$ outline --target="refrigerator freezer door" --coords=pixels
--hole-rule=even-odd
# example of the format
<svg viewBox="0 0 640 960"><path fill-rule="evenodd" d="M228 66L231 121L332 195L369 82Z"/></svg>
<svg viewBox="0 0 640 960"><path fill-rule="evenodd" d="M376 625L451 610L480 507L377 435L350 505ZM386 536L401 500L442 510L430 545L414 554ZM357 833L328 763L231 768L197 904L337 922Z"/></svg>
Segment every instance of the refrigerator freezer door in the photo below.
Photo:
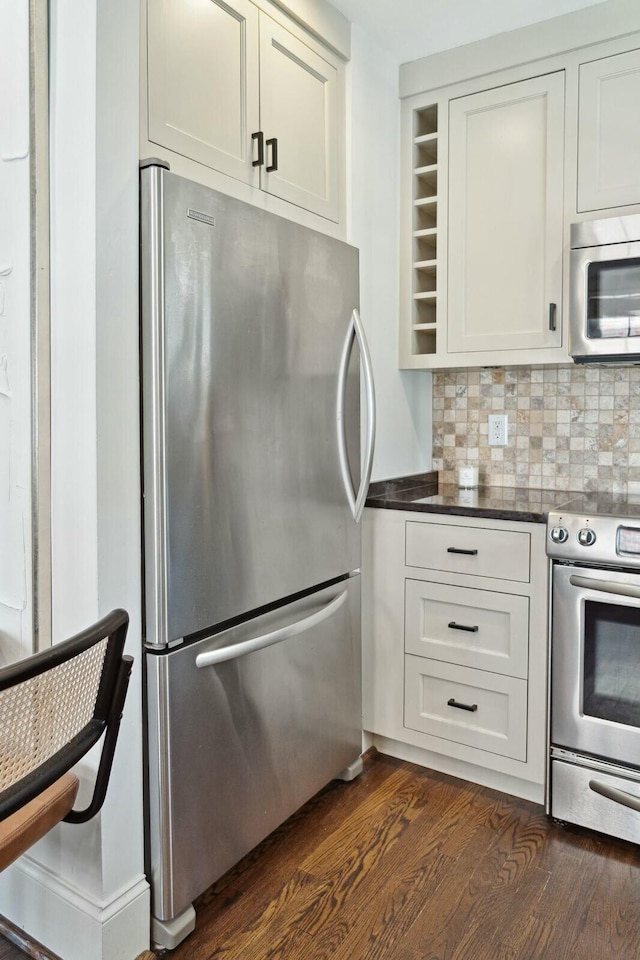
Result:
<svg viewBox="0 0 640 960"><path fill-rule="evenodd" d="M145 532L147 643L163 645L341 576L360 566L360 536L349 505L340 464L337 422L339 375L342 349L358 299L358 252L352 247L154 167L142 171L142 272ZM360 484L359 355L354 349L348 369L344 423L354 489Z"/></svg>
<svg viewBox="0 0 640 960"><path fill-rule="evenodd" d="M264 616L212 637L167 653L147 653L149 720L150 835L153 914L164 922L181 913L189 903L361 753L360 578L355 576ZM259 650L250 646L260 639Z"/></svg>

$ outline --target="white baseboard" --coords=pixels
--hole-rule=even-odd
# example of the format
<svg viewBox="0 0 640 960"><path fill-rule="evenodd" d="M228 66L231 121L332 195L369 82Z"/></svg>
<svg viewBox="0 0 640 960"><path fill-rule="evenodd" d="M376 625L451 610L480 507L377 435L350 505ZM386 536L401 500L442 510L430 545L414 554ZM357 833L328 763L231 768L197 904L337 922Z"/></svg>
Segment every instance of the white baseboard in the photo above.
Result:
<svg viewBox="0 0 640 960"><path fill-rule="evenodd" d="M98 903L34 861L24 857L0 875L0 913L31 937L65 960L133 960L149 948L150 930L150 892L147 880L142 875L106 905Z"/></svg>
<svg viewBox="0 0 640 960"><path fill-rule="evenodd" d="M380 752L409 762L463 779L540 804L545 804L544 785L530 782L520 778L482 767L454 758L443 755L418 747L376 735L369 735L372 743Z"/></svg>

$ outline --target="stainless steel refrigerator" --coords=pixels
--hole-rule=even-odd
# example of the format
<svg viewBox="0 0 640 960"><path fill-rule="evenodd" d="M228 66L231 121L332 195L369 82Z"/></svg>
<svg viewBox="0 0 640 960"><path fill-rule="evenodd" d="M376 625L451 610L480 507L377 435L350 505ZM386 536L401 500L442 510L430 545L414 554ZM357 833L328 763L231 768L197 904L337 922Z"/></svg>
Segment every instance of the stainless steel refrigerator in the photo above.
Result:
<svg viewBox="0 0 640 960"><path fill-rule="evenodd" d="M171 948L194 927L192 900L332 778L356 775L361 750L360 592L360 518L369 479L373 452L375 410L371 365L358 312L358 252L353 247L186 180L153 161L141 171L141 228L144 572L148 750L148 825L155 942ZM360 453L360 368L366 413L364 457Z"/></svg>

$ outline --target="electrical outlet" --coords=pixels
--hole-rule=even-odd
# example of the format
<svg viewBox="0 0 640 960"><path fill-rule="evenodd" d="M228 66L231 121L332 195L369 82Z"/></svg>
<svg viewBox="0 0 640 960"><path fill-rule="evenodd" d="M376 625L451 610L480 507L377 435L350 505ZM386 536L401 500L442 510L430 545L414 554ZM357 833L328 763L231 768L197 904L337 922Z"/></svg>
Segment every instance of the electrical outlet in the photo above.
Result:
<svg viewBox="0 0 640 960"><path fill-rule="evenodd" d="M508 417L505 413L501 415L489 415L488 420L488 442L490 446L506 445L508 441Z"/></svg>

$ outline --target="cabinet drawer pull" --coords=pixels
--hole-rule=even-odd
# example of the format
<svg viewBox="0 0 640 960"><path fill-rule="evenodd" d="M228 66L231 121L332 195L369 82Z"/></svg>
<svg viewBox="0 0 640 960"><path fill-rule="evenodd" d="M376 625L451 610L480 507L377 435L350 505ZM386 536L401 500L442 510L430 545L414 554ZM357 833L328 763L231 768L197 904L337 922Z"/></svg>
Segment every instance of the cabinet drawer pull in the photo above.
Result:
<svg viewBox="0 0 640 960"><path fill-rule="evenodd" d="M473 633L478 632L479 628L478 625L467 625L459 624L454 621L448 622L448 627L451 629L459 630Z"/></svg>
<svg viewBox="0 0 640 960"><path fill-rule="evenodd" d="M455 554L474 556L478 554L478 549L463 549L452 547L446 549L448 553Z"/></svg>
<svg viewBox="0 0 640 960"><path fill-rule="evenodd" d="M556 303L549 303L549 330L555 333L556 329L556 323L557 307Z"/></svg>
<svg viewBox="0 0 640 960"><path fill-rule="evenodd" d="M266 172L273 172L278 170L278 143L277 138L271 138L266 140L266 146L271 148L271 164L265 167Z"/></svg>
<svg viewBox="0 0 640 960"><path fill-rule="evenodd" d="M447 701L447 705L471 712L477 711L479 705L475 704L469 705L458 702L453 698L451 698Z"/></svg>
<svg viewBox="0 0 640 960"><path fill-rule="evenodd" d="M264 165L264 135L262 131L259 131L252 134L252 141L258 140L258 155L257 159L252 161L252 166L256 167Z"/></svg>

